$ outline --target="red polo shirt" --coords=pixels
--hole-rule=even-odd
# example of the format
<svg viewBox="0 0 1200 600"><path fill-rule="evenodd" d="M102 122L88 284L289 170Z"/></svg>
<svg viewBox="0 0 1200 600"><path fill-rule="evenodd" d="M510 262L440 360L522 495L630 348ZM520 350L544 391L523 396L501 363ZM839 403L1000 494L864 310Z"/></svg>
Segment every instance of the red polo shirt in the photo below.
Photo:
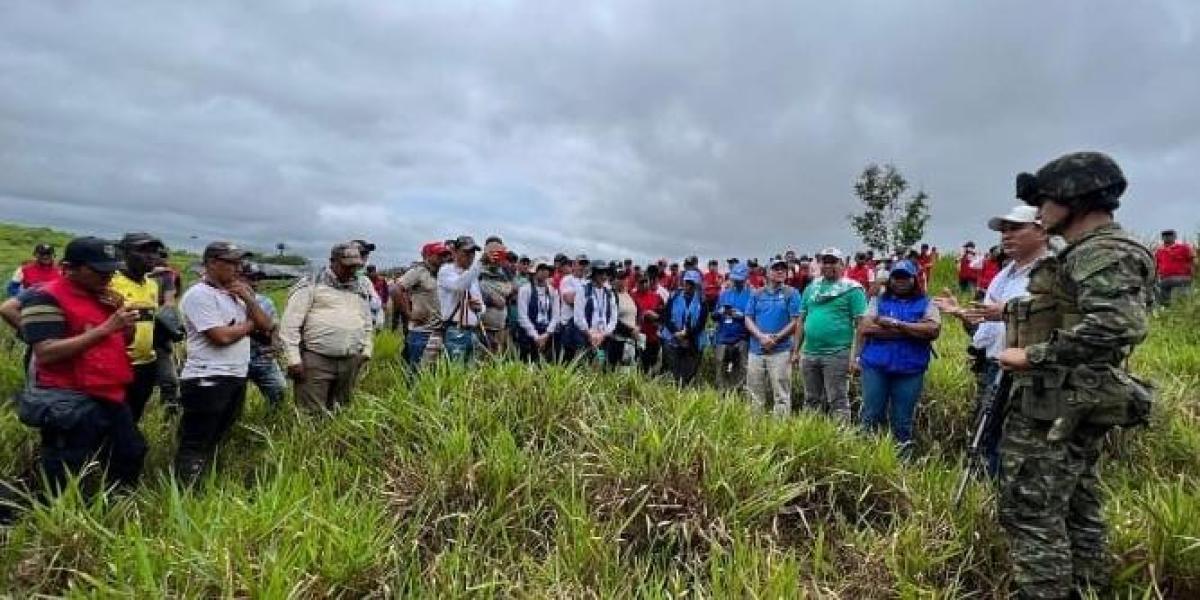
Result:
<svg viewBox="0 0 1200 600"><path fill-rule="evenodd" d="M21 284L23 288L28 288L49 283L61 278L61 268L56 264L52 264L48 266L43 265L35 261L22 265L21 269L22 279Z"/></svg>
<svg viewBox="0 0 1200 600"><path fill-rule="evenodd" d="M865 289L869 288L872 272L870 268L865 264L856 264L849 267L845 273L846 277L859 283Z"/></svg>
<svg viewBox="0 0 1200 600"><path fill-rule="evenodd" d="M703 293L706 301L710 302L715 302L721 292L723 280L722 274L719 271L711 270L704 273L702 277Z"/></svg>
<svg viewBox="0 0 1200 600"><path fill-rule="evenodd" d="M987 258L979 272L977 288L984 290L987 289L992 281L1003 267L997 261L990 258Z"/></svg>
<svg viewBox="0 0 1200 600"><path fill-rule="evenodd" d="M646 337L647 341L652 342L658 341L658 321L648 322L643 319L646 312L654 312L662 317L664 302L655 289L648 289L644 292L634 289L631 294L637 307L637 318L640 330Z"/></svg>
<svg viewBox="0 0 1200 600"><path fill-rule="evenodd" d="M959 259L958 272L958 276L961 281L970 281L976 279L978 275L977 270L971 266L975 255L964 252L963 256Z"/></svg>
<svg viewBox="0 0 1200 600"><path fill-rule="evenodd" d="M1193 249L1185 243L1177 242L1168 246L1164 245L1157 249L1155 253L1156 266L1159 278L1174 277L1192 277L1195 255Z"/></svg>

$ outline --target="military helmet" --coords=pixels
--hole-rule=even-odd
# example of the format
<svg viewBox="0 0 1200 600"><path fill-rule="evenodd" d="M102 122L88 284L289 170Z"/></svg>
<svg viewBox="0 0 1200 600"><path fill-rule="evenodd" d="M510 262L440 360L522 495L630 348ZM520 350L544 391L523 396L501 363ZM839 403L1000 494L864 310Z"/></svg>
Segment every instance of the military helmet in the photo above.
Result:
<svg viewBox="0 0 1200 600"><path fill-rule="evenodd" d="M1047 198L1072 207L1114 210L1119 207L1119 198L1127 188L1127 182L1119 166L1107 155L1097 152L1075 152L1060 157L1046 164L1034 174L1022 173L1016 177L1016 196L1028 204L1039 207Z"/></svg>

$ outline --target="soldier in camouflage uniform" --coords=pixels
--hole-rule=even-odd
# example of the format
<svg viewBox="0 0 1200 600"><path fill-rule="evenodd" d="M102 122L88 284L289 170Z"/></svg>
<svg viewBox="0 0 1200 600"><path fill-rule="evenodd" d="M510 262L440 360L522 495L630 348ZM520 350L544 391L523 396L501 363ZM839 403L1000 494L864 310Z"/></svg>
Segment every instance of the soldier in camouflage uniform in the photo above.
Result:
<svg viewBox="0 0 1200 600"><path fill-rule="evenodd" d="M1155 286L1155 264L1151 253L1112 220L1127 182L1116 163L1101 153L1070 153L1047 164L1034 175L1023 173L1017 177L1017 197L1038 208L1044 229L1067 240L1067 247L1032 270L1027 297L1010 301L1005 310L1010 346L997 359L1014 376L1001 445L1000 521L1007 534L1017 596L1024 598L1066 598L1104 589L1110 577L1097 464L1104 435L1113 426L1132 426L1146 422L1150 405L1149 387L1129 375L1123 365L1135 346L1146 338L1148 330L1147 308Z"/></svg>

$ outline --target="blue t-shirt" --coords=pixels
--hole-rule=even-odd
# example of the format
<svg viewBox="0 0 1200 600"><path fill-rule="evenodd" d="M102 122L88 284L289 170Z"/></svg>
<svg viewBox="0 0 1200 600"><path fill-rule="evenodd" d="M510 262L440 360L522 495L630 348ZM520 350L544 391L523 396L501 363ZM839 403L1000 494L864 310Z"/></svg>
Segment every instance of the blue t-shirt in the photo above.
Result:
<svg viewBox="0 0 1200 600"><path fill-rule="evenodd" d="M745 326L745 312L753 291L746 285L740 290L730 288L722 291L713 310L713 319L717 324L715 336L715 344L737 344L747 339L749 334ZM732 314L726 314L726 307L732 307Z"/></svg>
<svg viewBox="0 0 1200 600"><path fill-rule="evenodd" d="M751 296L745 312L747 318L753 320L759 331L765 334L779 333L794 319L801 315L801 296L792 287L782 286L776 289L764 288ZM789 351L793 343L793 339L791 335L777 342L770 354ZM753 335L750 339L749 349L752 354L765 354L759 342Z"/></svg>

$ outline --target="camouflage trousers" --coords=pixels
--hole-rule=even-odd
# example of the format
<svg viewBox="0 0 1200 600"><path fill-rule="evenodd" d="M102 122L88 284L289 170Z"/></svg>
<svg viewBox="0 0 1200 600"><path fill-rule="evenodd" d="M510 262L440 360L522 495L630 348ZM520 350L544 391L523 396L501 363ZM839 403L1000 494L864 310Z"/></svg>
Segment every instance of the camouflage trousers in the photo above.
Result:
<svg viewBox="0 0 1200 600"><path fill-rule="evenodd" d="M999 518L1007 536L1016 590L1021 598L1068 598L1073 590L1104 589L1110 577L1097 464L1105 429L1082 424L1066 441L1048 442L1047 436L1051 423L1029 418L1010 410L1005 423L1000 449L1001 465L1001 484L999 502Z"/></svg>

